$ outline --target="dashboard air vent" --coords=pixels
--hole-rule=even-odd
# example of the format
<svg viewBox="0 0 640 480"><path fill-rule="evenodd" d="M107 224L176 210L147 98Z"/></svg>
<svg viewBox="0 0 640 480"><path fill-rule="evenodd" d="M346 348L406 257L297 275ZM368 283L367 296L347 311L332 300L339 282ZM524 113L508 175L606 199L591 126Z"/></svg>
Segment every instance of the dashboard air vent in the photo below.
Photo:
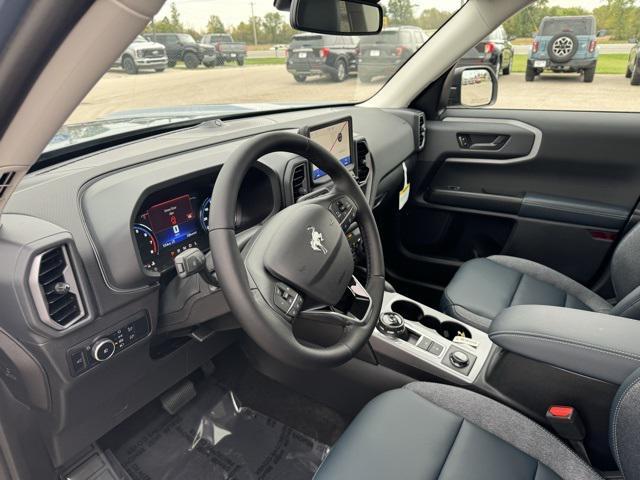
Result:
<svg viewBox="0 0 640 480"><path fill-rule="evenodd" d="M420 113L418 116L418 149L421 150L424 148L426 140L426 123L424 114Z"/></svg>
<svg viewBox="0 0 640 480"><path fill-rule="evenodd" d="M0 200L8 190L12 183L15 177L15 171L7 171L0 173Z"/></svg>
<svg viewBox="0 0 640 480"><path fill-rule="evenodd" d="M369 168L367 158L369 154L369 150L366 141L362 140L358 140L356 144L357 166L357 179L359 183L364 182L367 178L369 174Z"/></svg>
<svg viewBox="0 0 640 480"><path fill-rule="evenodd" d="M80 298L76 279L72 267L69 254L66 245L59 245L37 256L34 261L30 282L32 292L40 318L47 325L58 330L62 330L69 327L84 316L84 309Z"/></svg>
<svg viewBox="0 0 640 480"><path fill-rule="evenodd" d="M292 185L293 201L294 203L301 197L308 193L307 172L307 164L302 163L295 166L293 170L291 183Z"/></svg>

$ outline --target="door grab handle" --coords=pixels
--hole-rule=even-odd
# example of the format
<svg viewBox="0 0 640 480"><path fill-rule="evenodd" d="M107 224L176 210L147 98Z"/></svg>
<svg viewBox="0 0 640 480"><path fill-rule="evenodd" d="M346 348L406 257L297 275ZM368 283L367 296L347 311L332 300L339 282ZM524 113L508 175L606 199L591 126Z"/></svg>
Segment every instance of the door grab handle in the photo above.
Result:
<svg viewBox="0 0 640 480"><path fill-rule="evenodd" d="M504 146L509 138L507 135L497 135L489 142L474 142L471 134L458 134L457 138L460 148L471 150L488 150L486 151L498 150ZM482 135L483 137L487 137L489 135Z"/></svg>

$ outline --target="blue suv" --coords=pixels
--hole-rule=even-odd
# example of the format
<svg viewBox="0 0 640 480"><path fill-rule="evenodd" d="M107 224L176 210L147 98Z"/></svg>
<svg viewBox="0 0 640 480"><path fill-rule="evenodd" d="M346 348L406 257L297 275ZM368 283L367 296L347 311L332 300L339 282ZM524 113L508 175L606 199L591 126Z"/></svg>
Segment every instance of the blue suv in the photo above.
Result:
<svg viewBox="0 0 640 480"><path fill-rule="evenodd" d="M549 16L543 18L530 50L525 77L526 81L533 81L535 77L545 71L550 71L556 73L582 73L584 82L590 83L594 79L598 55L596 27L596 22L594 16L565 16L559 17Z"/></svg>

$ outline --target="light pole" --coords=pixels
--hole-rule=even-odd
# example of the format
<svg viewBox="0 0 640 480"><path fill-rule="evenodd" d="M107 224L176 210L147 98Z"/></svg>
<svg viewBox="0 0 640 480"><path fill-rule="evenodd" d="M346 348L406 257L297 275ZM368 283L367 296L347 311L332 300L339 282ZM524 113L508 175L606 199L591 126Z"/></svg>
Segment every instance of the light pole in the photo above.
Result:
<svg viewBox="0 0 640 480"><path fill-rule="evenodd" d="M250 2L251 10L251 17L253 30L254 44L255 45L259 44L258 43L257 38L256 21L254 13L254 2L252 1Z"/></svg>

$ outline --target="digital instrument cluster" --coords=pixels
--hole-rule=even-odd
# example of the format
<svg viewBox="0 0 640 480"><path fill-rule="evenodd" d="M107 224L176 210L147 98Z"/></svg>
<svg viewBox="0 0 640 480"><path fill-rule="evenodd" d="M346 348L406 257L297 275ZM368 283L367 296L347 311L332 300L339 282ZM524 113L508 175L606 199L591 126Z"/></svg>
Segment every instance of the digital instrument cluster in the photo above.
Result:
<svg viewBox="0 0 640 480"><path fill-rule="evenodd" d="M162 272L173 267L173 259L176 255L189 248L197 247L204 251L208 250L208 226L211 198L208 193L199 193L193 194L186 193L155 203L145 202L137 216L133 225L133 230L144 269L155 272Z"/></svg>
<svg viewBox="0 0 640 480"><path fill-rule="evenodd" d="M142 266L147 272L164 273L174 268L174 257L187 249L196 247L206 253L209 249L208 229L209 223L209 214L212 203L211 194L217 173L214 171L209 173L175 183L152 192L142 199L133 218L131 228ZM240 188L236 213L236 231L240 232L258 224L274 212L275 206L274 200L275 195L270 177L263 171L252 167L247 174Z"/></svg>

